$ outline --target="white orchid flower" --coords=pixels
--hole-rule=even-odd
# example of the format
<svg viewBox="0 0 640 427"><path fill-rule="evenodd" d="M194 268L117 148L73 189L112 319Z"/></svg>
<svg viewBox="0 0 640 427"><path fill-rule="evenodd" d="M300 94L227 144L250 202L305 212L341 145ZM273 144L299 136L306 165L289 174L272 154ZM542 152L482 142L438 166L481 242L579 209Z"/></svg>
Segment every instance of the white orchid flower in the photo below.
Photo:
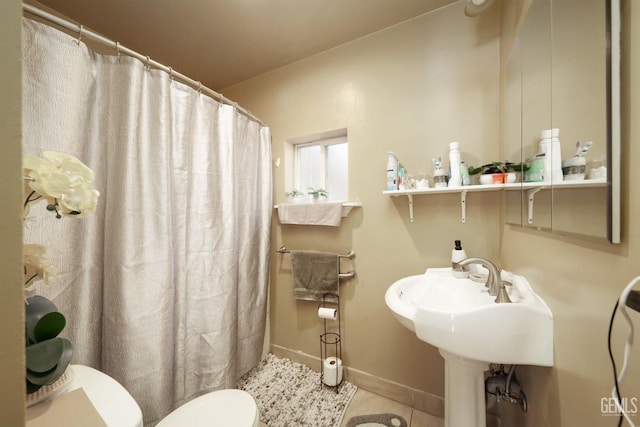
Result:
<svg viewBox="0 0 640 427"><path fill-rule="evenodd" d="M94 172L75 157L67 154L51 151L44 151L43 156L60 169L63 173L67 175L76 183L79 181L90 183L94 181Z"/></svg>
<svg viewBox="0 0 640 427"><path fill-rule="evenodd" d="M73 215L78 218L86 217L95 212L99 195L99 192L93 188L90 184L83 182L75 186L71 187L63 193L59 204L62 209L62 214Z"/></svg>
<svg viewBox="0 0 640 427"><path fill-rule="evenodd" d="M47 151L43 153L47 160L35 156L29 155L23 157L23 169L29 188L40 196L33 198L29 195L25 204L25 211L28 211L28 204L41 198L47 199L48 209L55 210L58 217L62 214L69 215L79 218L85 217L94 212L96 208L99 192L91 186L94 176L93 171L76 158L67 154L51 151Z"/></svg>
<svg viewBox="0 0 640 427"><path fill-rule="evenodd" d="M28 288L34 284L34 282L41 280L47 285L49 284L49 277L57 278L57 276L53 273L51 264L49 262L45 257L46 249L44 246L35 244L25 244L23 247L23 256L24 274L25 288Z"/></svg>

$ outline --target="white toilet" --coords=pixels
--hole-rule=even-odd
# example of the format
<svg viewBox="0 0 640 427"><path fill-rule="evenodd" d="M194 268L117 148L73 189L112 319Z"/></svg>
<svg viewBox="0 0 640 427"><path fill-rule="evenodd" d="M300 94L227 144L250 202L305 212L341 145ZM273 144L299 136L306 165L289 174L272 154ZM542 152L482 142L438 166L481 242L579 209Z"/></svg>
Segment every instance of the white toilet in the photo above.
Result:
<svg viewBox="0 0 640 427"><path fill-rule="evenodd" d="M257 427L259 423L259 412L255 401L251 395L244 391L233 389L210 392L190 401L175 410L157 424L157 427L178 427L219 426L242 427ZM82 387L90 400L108 427L143 427L142 413L137 403L125 388L111 377L93 368L81 365L72 365L73 377L68 391Z"/></svg>

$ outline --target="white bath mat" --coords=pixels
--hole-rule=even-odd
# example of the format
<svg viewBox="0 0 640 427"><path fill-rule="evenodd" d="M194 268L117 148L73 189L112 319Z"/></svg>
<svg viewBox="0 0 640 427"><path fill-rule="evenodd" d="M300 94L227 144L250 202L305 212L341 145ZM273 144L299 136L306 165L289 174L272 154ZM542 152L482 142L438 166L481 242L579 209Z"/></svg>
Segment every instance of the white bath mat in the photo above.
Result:
<svg viewBox="0 0 640 427"><path fill-rule="evenodd" d="M305 365L293 362L287 358L282 359L270 354L252 370L239 380L238 388L251 394L257 402L262 421L270 427L340 427L346 409L357 389L355 385L346 381L342 382L338 388L338 394L333 387L320 386L320 373L313 371Z"/></svg>

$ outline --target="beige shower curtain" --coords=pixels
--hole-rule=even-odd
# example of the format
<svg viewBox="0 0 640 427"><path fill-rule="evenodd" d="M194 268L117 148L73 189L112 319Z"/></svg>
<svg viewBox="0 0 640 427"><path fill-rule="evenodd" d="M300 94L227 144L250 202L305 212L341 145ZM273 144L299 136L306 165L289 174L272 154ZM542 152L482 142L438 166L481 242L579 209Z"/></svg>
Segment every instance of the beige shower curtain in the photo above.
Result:
<svg viewBox="0 0 640 427"><path fill-rule="evenodd" d="M37 155L49 149L74 155L94 170L100 198L96 215L83 219L55 219L41 205L32 207L24 241L44 245L59 278L47 287L40 285L37 292L53 299L68 320L67 333L75 348L73 363L93 366L114 377L129 390L143 410L145 425L152 425L177 406L205 392L235 386L236 380L260 360L265 329L272 185L269 129L239 114L233 106L223 105L176 81L160 70L149 70L135 58L97 55L76 39L50 27L24 19L24 153Z"/></svg>

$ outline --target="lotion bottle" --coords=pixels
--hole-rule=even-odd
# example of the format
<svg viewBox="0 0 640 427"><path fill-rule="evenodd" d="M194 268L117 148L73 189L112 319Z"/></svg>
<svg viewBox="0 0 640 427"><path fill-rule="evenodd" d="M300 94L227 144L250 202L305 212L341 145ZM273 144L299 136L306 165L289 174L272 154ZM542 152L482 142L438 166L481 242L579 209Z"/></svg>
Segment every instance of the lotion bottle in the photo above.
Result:
<svg viewBox="0 0 640 427"><path fill-rule="evenodd" d="M456 141L449 144L450 151L449 154L450 168L450 172L451 176L448 182L448 187L458 187L462 186L461 163L461 158L459 150L459 143Z"/></svg>
<svg viewBox="0 0 640 427"><path fill-rule="evenodd" d="M462 248L460 240L455 240L454 243L455 245L452 251L451 262L452 260L452 272L454 277L459 278L468 278L468 268L465 266L461 266L457 263L467 258L466 251Z"/></svg>

